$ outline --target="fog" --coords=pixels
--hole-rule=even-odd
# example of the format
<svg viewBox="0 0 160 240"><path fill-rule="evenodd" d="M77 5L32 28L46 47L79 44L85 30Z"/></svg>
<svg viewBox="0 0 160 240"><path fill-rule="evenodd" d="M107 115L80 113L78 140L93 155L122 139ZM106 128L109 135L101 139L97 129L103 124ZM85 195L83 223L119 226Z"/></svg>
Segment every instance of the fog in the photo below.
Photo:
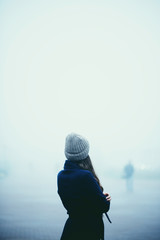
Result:
<svg viewBox="0 0 160 240"><path fill-rule="evenodd" d="M127 194L123 177L125 165L130 161L134 167L133 193L141 193L141 202L146 199L148 186L158 194L157 190L159 185L160 169L160 110L159 106L160 100L160 70L159 66L160 46L159 14L160 6L159 1L126 1L53 1L22 1L10 0L6 1L0 0L0 49L1 55L0 64L0 180L3 204L14 196L19 199L26 194L33 196L36 186L42 186L38 194L45 194L45 188L50 200L54 198L57 205L59 204L56 195L56 178L58 171L62 169L65 160L64 151L65 138L68 133L75 132L85 136L90 142L90 155L96 171L103 184L117 200L116 189L121 189L123 194ZM7 208L13 210L8 201ZM125 199L129 199L129 195L125 195ZM53 196L50 189L54 189ZM111 239L121 239L112 237Z"/></svg>

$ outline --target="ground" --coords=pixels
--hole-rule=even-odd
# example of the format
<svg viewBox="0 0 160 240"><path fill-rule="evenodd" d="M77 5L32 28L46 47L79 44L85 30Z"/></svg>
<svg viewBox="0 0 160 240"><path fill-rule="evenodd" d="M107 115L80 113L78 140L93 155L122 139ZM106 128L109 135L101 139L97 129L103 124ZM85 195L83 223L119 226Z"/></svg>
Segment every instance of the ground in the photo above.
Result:
<svg viewBox="0 0 160 240"><path fill-rule="evenodd" d="M0 180L0 240L59 240L67 215L57 194L56 179L56 174L55 176L51 176L43 181L40 181L34 178L26 179L22 183L21 178L10 177ZM134 179L134 192L127 192L125 188L125 179L111 179L103 178L101 181L106 191L112 195L111 208L108 214L112 221L111 225L104 215L105 235L105 239L112 240L159 240L160 238L160 180L142 180Z"/></svg>

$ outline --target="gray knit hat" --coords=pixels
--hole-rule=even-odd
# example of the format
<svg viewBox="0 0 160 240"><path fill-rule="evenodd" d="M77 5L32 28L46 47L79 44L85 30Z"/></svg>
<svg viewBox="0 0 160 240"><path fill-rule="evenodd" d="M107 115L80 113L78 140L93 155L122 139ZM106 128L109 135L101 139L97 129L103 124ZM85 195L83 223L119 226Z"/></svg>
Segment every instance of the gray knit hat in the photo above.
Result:
<svg viewBox="0 0 160 240"><path fill-rule="evenodd" d="M65 146L65 155L68 160L76 161L77 160L81 160L85 159L88 155L89 151L89 144L88 140L80 135L79 135L75 133L71 133L66 137Z"/></svg>

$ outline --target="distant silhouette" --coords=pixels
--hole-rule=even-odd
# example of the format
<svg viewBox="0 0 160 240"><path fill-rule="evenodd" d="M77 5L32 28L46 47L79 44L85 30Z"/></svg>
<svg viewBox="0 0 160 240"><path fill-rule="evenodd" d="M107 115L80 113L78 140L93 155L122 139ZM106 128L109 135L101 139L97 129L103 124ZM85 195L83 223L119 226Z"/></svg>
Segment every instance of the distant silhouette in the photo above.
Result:
<svg viewBox="0 0 160 240"><path fill-rule="evenodd" d="M126 180L126 186L127 192L132 192L133 190L133 182L134 168L131 162L129 160L129 162L124 168L124 177Z"/></svg>
<svg viewBox="0 0 160 240"><path fill-rule="evenodd" d="M3 145L2 148L2 155L0 159L0 179L2 179L6 177L7 177L7 176L9 172L9 166L7 158L8 147L5 145Z"/></svg>

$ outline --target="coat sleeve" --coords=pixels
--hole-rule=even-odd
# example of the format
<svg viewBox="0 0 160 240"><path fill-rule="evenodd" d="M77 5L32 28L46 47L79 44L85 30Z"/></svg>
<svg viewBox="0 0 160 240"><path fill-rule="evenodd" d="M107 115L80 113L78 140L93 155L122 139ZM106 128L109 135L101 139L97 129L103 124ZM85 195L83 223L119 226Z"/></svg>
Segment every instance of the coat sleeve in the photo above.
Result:
<svg viewBox="0 0 160 240"><path fill-rule="evenodd" d="M99 212L104 213L109 211L110 205L110 201L107 201L106 198L96 180L92 174L93 173L87 172L85 173L87 173L85 177L85 183L84 181L85 186L85 190L86 190L87 197L90 201L90 206L97 212Z"/></svg>

